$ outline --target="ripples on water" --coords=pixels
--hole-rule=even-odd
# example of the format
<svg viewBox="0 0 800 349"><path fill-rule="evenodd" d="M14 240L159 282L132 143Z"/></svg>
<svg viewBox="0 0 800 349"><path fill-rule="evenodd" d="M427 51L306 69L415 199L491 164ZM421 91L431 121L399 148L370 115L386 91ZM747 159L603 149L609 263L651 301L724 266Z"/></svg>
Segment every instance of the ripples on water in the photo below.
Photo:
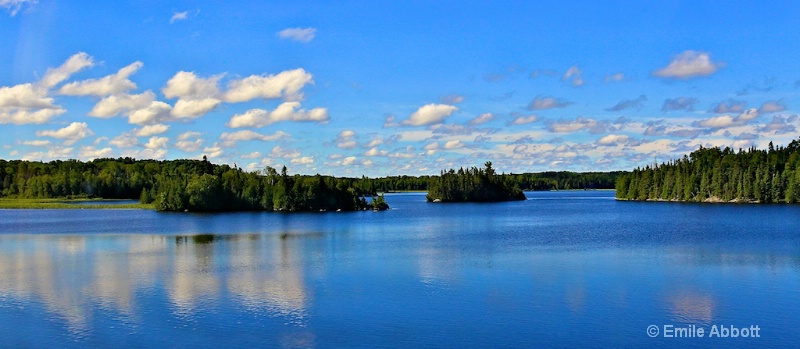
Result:
<svg viewBox="0 0 800 349"><path fill-rule="evenodd" d="M389 195L392 211L313 214L169 214L132 210L0 210L0 335L5 347L243 347L406 347L425 346L530 347L551 346L588 347L649 346L702 347L717 345L745 347L787 346L799 335L795 318L800 305L800 240L796 206L719 205L615 202L611 191L530 193L528 201L493 204L425 204L423 194ZM762 326L762 338L721 341L649 338L644 331L649 324Z"/></svg>

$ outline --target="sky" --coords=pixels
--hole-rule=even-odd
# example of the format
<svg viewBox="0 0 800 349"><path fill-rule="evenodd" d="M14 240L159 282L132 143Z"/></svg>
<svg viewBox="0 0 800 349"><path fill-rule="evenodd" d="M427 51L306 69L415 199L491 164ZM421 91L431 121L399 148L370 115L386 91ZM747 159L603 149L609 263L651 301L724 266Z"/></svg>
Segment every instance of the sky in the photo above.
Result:
<svg viewBox="0 0 800 349"><path fill-rule="evenodd" d="M616 2L450 1L322 1L100 1L0 0L0 158L39 161L128 157L140 159L203 158L253 171L286 165L290 173L365 176L438 174L443 168L480 166L489 160L500 173L625 170L680 157L700 147L765 148L769 142L787 144L798 137L800 96L800 32L797 28L800 6L797 2L679 1Z"/></svg>

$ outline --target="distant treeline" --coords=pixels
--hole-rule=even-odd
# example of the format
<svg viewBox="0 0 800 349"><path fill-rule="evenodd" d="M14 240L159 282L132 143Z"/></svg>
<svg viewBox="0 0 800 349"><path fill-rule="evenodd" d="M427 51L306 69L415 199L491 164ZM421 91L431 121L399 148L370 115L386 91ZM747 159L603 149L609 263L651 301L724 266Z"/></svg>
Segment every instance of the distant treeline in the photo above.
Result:
<svg viewBox="0 0 800 349"><path fill-rule="evenodd" d="M524 200L525 196L521 189L510 180L510 176L497 175L490 162L486 162L483 169L473 167L466 170L462 168L457 171L453 169L441 172L440 176L431 178L428 193L426 197L427 201L438 202L492 202L516 200Z"/></svg>
<svg viewBox="0 0 800 349"><path fill-rule="evenodd" d="M364 186L358 179L323 176L287 175L285 167L280 173L270 167L258 173L246 172L239 168L213 164L205 160L180 160L164 161L121 159L99 159L87 162L72 160L45 163L37 162L0 160L0 191L3 197L28 198L55 198L98 197L108 199L138 199L143 203L153 203L156 209L162 211L229 211L252 210L281 211L358 210L372 207L364 197L375 194L359 188ZM381 208L386 208L382 197L372 201Z"/></svg>
<svg viewBox="0 0 800 349"><path fill-rule="evenodd" d="M800 202L800 141L795 140L785 147L774 147L771 141L766 151L753 148L736 152L729 148L701 148L680 159L661 164L639 168L628 174L618 176L616 195L618 199L641 200L658 200L704 202L748 202L771 203L791 203Z"/></svg>
<svg viewBox="0 0 800 349"><path fill-rule="evenodd" d="M384 192L403 191L428 191L431 183L442 183L440 176L393 176L381 178L338 178L317 175L313 176L291 175L270 168L254 173L226 165L217 165L205 160L137 160L130 158L103 158L86 162L75 160L58 160L45 163L19 160L0 160L0 197L23 198L79 198L138 199L143 203L153 203L157 209L167 211L219 211L250 210L287 211L328 210L334 209L355 210L372 207L365 198ZM522 190L598 189L612 189L619 172L598 173L545 172L539 173L492 175L502 179L503 185ZM382 199L375 204L383 204Z"/></svg>
<svg viewBox="0 0 800 349"><path fill-rule="evenodd" d="M614 189L617 177L625 172L618 171L612 172L590 172L580 173L564 171L554 172L528 173L518 174L503 174L505 180L509 181L521 189L527 191L567 190L580 189ZM416 191L428 191L428 185L436 176L391 176L382 178L368 179L362 185L370 192ZM462 167L460 171L466 171Z"/></svg>

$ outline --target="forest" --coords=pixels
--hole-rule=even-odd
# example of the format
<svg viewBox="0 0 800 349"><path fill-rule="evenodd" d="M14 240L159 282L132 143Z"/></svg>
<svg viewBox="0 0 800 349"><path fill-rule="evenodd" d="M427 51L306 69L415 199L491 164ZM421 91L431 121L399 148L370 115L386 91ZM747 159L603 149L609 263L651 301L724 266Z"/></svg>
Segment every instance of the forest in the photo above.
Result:
<svg viewBox="0 0 800 349"><path fill-rule="evenodd" d="M483 169L473 167L465 170L461 168L456 172L453 168L448 171L443 170L439 176L431 178L426 200L430 202L492 202L516 200L525 200L525 196L522 190L511 180L509 176L496 174L491 162L486 162Z"/></svg>
<svg viewBox="0 0 800 349"><path fill-rule="evenodd" d="M130 158L103 158L90 161L62 160L43 162L16 160L0 160L0 197L23 199L75 199L79 198L134 199L163 211L238 211L242 210L297 211L358 210L372 208L384 209L389 206L378 193L401 191L433 191L433 195L442 200L498 200L489 193L502 188L517 188L521 190L600 189L613 189L617 177L622 172L594 173L552 172L516 174L498 174L477 169L442 172L441 176L391 176L379 178L337 178L329 176L288 175L285 168L280 171L270 167L256 172L248 172L234 166L213 164L206 160L138 160ZM469 183L474 183L474 188L463 187ZM459 187L444 187L456 183Z"/></svg>
<svg viewBox="0 0 800 349"><path fill-rule="evenodd" d="M0 194L7 198L66 198L139 199L142 204L153 204L158 211L235 211L254 210L277 211L310 211L380 209L388 209L383 197L376 197L357 186L359 180L318 175L312 176L288 175L285 166L280 172L270 167L258 172L246 172L240 168L213 164L206 160L178 160L164 161L121 158L117 159L99 159L87 162L74 160L45 162L11 161L0 160ZM366 196L374 196L371 204L366 201Z"/></svg>
<svg viewBox="0 0 800 349"><path fill-rule="evenodd" d="M692 202L788 203L800 202L800 141L794 140L787 146L774 146L771 141L765 150L753 148L735 151L729 148L701 148L680 159L636 169L632 172L618 176L616 187L616 198L627 200L681 201Z"/></svg>

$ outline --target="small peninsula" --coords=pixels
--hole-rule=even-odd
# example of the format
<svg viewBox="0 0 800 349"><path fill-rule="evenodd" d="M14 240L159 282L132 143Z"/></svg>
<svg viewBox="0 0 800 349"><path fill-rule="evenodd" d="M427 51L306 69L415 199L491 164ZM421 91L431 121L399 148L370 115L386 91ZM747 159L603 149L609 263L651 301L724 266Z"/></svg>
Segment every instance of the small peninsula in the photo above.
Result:
<svg viewBox="0 0 800 349"><path fill-rule="evenodd" d="M770 142L767 150L752 148L735 151L730 148L701 148L679 159L656 165L636 169L630 173L619 175L616 184L616 199L621 200L652 201L702 202L761 203L800 203L800 140L794 140L787 146L775 146Z"/></svg>
<svg viewBox="0 0 800 349"><path fill-rule="evenodd" d="M427 202L494 202L518 200L526 200L525 196L521 189L510 180L508 176L496 174L491 162L485 162L485 168L481 169L474 167L466 169L460 168L457 172L453 169L441 172L440 176L431 178L426 198Z"/></svg>

